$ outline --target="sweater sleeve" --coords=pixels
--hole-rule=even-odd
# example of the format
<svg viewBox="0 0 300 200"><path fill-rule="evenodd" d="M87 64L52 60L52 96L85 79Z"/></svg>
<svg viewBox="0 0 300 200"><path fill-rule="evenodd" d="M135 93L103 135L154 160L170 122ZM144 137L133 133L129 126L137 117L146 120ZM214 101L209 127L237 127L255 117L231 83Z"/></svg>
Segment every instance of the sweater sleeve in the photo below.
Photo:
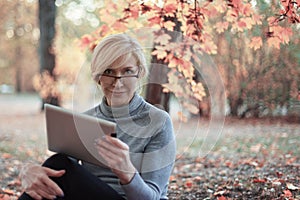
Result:
<svg viewBox="0 0 300 200"><path fill-rule="evenodd" d="M143 156L141 168L138 174L137 172L134 177L129 184L122 186L128 200L142 199L145 200L152 200L167 199L167 190L168 186L169 178L171 174L174 164L176 152L176 144L173 129L172 123L170 117L167 115L166 119L158 133L151 137L150 141L146 147Z"/></svg>

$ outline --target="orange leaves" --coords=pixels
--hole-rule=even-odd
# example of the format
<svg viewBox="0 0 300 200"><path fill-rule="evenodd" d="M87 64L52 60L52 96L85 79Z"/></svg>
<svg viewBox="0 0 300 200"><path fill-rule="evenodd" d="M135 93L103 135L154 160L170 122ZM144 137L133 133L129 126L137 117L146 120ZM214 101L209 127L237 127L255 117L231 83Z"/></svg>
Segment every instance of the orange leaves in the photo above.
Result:
<svg viewBox="0 0 300 200"><path fill-rule="evenodd" d="M275 48L280 49L280 44L288 44L293 34L292 29L288 27L284 27L277 25L273 25L275 26L271 26L269 32L268 44L269 46L273 46Z"/></svg>
<svg viewBox="0 0 300 200"><path fill-rule="evenodd" d="M118 7L115 3L111 2L112 3L107 3L105 6L105 8L100 10L99 14L100 20L102 23L109 24L113 21L114 21L115 18L113 14L114 13L117 11Z"/></svg>
<svg viewBox="0 0 300 200"><path fill-rule="evenodd" d="M282 195L286 198L293 197L293 196L290 190L284 190L283 193L285 195Z"/></svg>
<svg viewBox="0 0 300 200"><path fill-rule="evenodd" d="M245 16L251 16L253 13L252 5L249 3L245 4L241 4L240 7L240 12Z"/></svg>
<svg viewBox="0 0 300 200"><path fill-rule="evenodd" d="M251 40L250 45L249 43L249 47L254 49L255 50L260 49L262 45L262 38L260 37L253 37Z"/></svg>
<svg viewBox="0 0 300 200"><path fill-rule="evenodd" d="M122 32L126 31L128 29L124 22L123 22L119 20L118 20L112 24L112 27L115 31Z"/></svg>
<svg viewBox="0 0 300 200"><path fill-rule="evenodd" d="M42 73L44 74L39 74L33 77L33 85L35 89L39 92L39 94L42 98L46 98L49 96L58 96L60 95L58 89L57 90L57 85L55 81L53 76L52 76L47 72Z"/></svg>
<svg viewBox="0 0 300 200"><path fill-rule="evenodd" d="M193 182L189 179L185 181L184 186L187 188L192 188L193 186Z"/></svg>
<svg viewBox="0 0 300 200"><path fill-rule="evenodd" d="M12 158L12 155L8 153L4 153L1 155L2 159L7 159Z"/></svg>
<svg viewBox="0 0 300 200"><path fill-rule="evenodd" d="M266 183L268 181L265 179L253 179L253 181L251 182L256 183Z"/></svg>
<svg viewBox="0 0 300 200"><path fill-rule="evenodd" d="M159 59L164 59L167 55L167 53L165 47L163 46L156 45L155 48L151 54L155 56Z"/></svg>
<svg viewBox="0 0 300 200"><path fill-rule="evenodd" d="M79 42L79 47L82 49L84 49L88 47L90 50L94 50L92 49L94 48L92 44L93 44L93 42L97 39L95 38L91 35L86 34L82 36L80 41Z"/></svg>
<svg viewBox="0 0 300 200"><path fill-rule="evenodd" d="M158 34L155 39L155 42L159 43L157 44L165 45L169 44L170 40L171 40L171 36L165 33L161 34Z"/></svg>
<svg viewBox="0 0 300 200"><path fill-rule="evenodd" d="M177 5L174 3L169 3L164 6L165 15L168 16L174 17L174 13L176 13L177 9Z"/></svg>
<svg viewBox="0 0 300 200"><path fill-rule="evenodd" d="M267 41L268 45L268 46L273 47L277 49L280 49L280 46L281 42L279 38L275 37L270 37L270 39L269 37Z"/></svg>
<svg viewBox="0 0 300 200"><path fill-rule="evenodd" d="M153 17L148 19L149 25L151 27L157 25L159 25L161 22L161 17L157 16L155 16Z"/></svg>
<svg viewBox="0 0 300 200"><path fill-rule="evenodd" d="M130 17L131 17L136 20L137 18L138 20L140 9L139 5L131 5L130 7L129 5L129 10L128 10L130 13Z"/></svg>
<svg viewBox="0 0 300 200"><path fill-rule="evenodd" d="M201 43L200 45L203 51L208 54L217 54L217 47L213 40L209 38L207 38L206 37L205 42Z"/></svg>
<svg viewBox="0 0 300 200"><path fill-rule="evenodd" d="M168 20L169 21L167 21L163 23L163 27L170 31L173 31L175 26L177 25L173 22Z"/></svg>
<svg viewBox="0 0 300 200"><path fill-rule="evenodd" d="M217 22L215 26L216 31L220 34L221 33L228 29L229 24L226 20L225 22Z"/></svg>
<svg viewBox="0 0 300 200"><path fill-rule="evenodd" d="M294 185L291 183L286 183L287 188L290 190L300 190L300 187L298 187Z"/></svg>
<svg viewBox="0 0 300 200"><path fill-rule="evenodd" d="M202 83L200 83L192 82L191 85L192 90L194 94L194 97L200 101L201 101L204 99L202 98L206 96L205 90Z"/></svg>

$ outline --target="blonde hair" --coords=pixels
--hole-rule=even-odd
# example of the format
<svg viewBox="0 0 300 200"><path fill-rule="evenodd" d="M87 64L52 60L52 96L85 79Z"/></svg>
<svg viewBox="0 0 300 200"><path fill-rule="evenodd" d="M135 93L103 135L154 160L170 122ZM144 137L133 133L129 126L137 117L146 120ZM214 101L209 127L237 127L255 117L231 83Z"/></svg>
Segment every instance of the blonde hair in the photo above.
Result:
<svg viewBox="0 0 300 200"><path fill-rule="evenodd" d="M144 53L142 48L140 44L136 40L125 34L115 34L106 37L96 46L93 52L91 66L91 71L93 79L97 82L99 81L99 76L108 68L114 66L122 66L122 64L126 62L133 57L136 61L136 63L139 68L139 72L140 78L145 76L148 72L146 65L146 61Z"/></svg>

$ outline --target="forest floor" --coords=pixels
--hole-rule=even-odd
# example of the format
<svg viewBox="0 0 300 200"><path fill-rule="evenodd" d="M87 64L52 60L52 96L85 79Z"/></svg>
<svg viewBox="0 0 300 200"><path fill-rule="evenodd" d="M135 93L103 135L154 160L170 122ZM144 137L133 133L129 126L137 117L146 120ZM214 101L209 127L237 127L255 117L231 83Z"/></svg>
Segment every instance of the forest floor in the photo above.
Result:
<svg viewBox="0 0 300 200"><path fill-rule="evenodd" d="M300 199L300 123L291 123L283 119L244 119L226 118L224 124L222 122L215 124L203 119L193 118L185 123L174 120L174 128L178 147L177 152L178 153L173 173L170 178L169 193L169 199L214 199L218 200L233 199ZM22 192L18 175L23 164L30 161L40 163L51 153L47 151L45 129L45 122L44 113L40 111L40 105L38 97L34 95L0 95L0 200L16 199Z"/></svg>

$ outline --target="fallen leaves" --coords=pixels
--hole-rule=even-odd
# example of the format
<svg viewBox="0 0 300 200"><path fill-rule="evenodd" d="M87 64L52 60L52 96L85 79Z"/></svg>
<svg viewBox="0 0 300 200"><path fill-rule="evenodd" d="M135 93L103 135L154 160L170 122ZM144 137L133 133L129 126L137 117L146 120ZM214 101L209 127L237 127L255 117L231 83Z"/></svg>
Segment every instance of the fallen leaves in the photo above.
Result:
<svg viewBox="0 0 300 200"><path fill-rule="evenodd" d="M299 175L300 167L299 149L299 143L294 143L288 149L289 141L299 141L299 125L289 125L290 129L272 124L259 124L260 129L254 129L250 128L251 131L247 132L248 126L252 122L246 121L247 127L246 129L242 122L233 121L234 125L230 126L230 131L235 132L243 139L235 137L228 137L227 140L222 140L222 143L227 150L223 148L216 149L206 157L182 155L178 155L175 164L174 170L169 180L169 200L176 200L180 199L223 200L250 199L294 200L300 199L300 177ZM20 167L23 163L17 159L14 152L0 152L0 200L11 200L16 199L22 193L20 180L18 180L18 174ZM28 158L26 150L36 151L35 148L25 148L15 149L24 153L22 156ZM40 162L44 159L44 155L35 154L31 156ZM281 145L281 148L271 149L270 147L277 141L276 145ZM253 137L246 138L245 135L249 136L254 131ZM274 134L268 136L266 129Z"/></svg>
<svg viewBox="0 0 300 200"><path fill-rule="evenodd" d="M214 199L218 200L245 199L283 199L287 198L292 200L299 199L300 195L299 187L300 179L298 172L300 167L286 165L287 158L276 158L268 160L260 159L254 157L252 158L237 157L236 155L219 155L215 154L204 158L182 157L176 162L169 189L169 199ZM250 165L251 162L255 162L259 165L263 163L260 168L255 165ZM299 157L297 161L299 162Z"/></svg>
<svg viewBox="0 0 300 200"><path fill-rule="evenodd" d="M295 186L291 183L286 183L287 188L290 190L299 190L300 188L296 186Z"/></svg>

